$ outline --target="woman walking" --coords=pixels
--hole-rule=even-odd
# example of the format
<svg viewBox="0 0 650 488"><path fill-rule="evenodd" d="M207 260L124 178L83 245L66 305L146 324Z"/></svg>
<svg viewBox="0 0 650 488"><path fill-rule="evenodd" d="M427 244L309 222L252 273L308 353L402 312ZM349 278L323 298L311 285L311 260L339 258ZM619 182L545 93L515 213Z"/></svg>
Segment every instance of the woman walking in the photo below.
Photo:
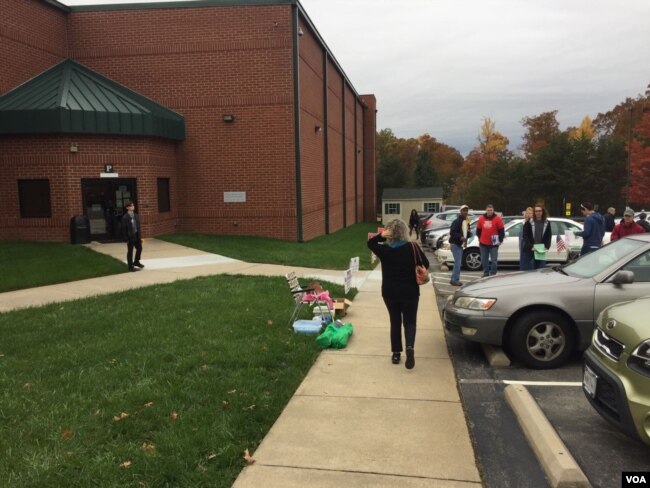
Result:
<svg viewBox="0 0 650 488"><path fill-rule="evenodd" d="M389 221L384 230L370 239L367 244L371 251L380 259L382 268L382 296L390 317L390 333L393 364L399 364L402 350L402 326L403 324L406 347L406 358L405 365L407 369L411 369L415 366L414 347L416 332L417 313L420 293L416 279L415 270L416 261L429 269L429 261L418 245L410 242L406 224L400 218Z"/></svg>
<svg viewBox="0 0 650 488"><path fill-rule="evenodd" d="M410 237L414 229L416 234L416 238L418 237L419 231L419 227L420 223L419 220L419 216L416 210L412 208L412 210L409 217L409 237Z"/></svg>
<svg viewBox="0 0 650 488"><path fill-rule="evenodd" d="M524 224L524 235L525 247L533 253L534 261L534 269L544 268L546 264L546 251L550 248L552 235L550 222L548 221L547 212L541 205L535 205L533 217Z"/></svg>

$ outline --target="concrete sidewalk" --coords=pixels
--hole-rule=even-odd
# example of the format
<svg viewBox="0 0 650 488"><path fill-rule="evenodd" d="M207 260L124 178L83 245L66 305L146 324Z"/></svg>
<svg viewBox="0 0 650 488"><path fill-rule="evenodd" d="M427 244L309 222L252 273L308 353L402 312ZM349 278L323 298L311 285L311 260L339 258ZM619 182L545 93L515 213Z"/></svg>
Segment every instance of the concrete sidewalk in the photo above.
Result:
<svg viewBox="0 0 650 488"><path fill-rule="evenodd" d="M417 364L413 370L405 370L403 354L401 365L393 365L390 360L389 319L380 293L381 270L356 273L352 284L360 290L345 320L354 324L354 332L347 349L322 353L278 419L253 455L257 461L243 470L233 486L239 487L393 487L481 487L481 482L440 320L432 285L422 286L415 351ZM292 270L300 277L310 277L342 283L344 274L337 271L247 263L186 248L149 238L145 243L142 271L0 294L0 312L68 300L213 274L283 275ZM94 250L125 260L125 244L89 244Z"/></svg>
<svg viewBox="0 0 650 488"><path fill-rule="evenodd" d="M409 371L404 368L404 354L400 365L393 365L390 360L389 319L380 293L381 271L375 269L364 282L345 319L354 325L354 334L345 350L327 350L323 352L253 456L256 462L243 470L234 487L337 487L341 486L368 487L481 487L481 482L437 307L432 285L421 287L416 344L416 367Z"/></svg>

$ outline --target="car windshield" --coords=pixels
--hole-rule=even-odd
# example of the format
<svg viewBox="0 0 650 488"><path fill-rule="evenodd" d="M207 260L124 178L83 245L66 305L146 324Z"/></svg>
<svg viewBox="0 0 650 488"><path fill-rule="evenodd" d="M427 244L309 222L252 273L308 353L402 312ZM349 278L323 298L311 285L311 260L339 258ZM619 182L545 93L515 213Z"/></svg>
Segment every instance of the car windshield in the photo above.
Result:
<svg viewBox="0 0 650 488"><path fill-rule="evenodd" d="M623 257L634 253L638 249L645 246L647 242L630 239L620 239L609 244L593 252L581 257L576 261L561 268L568 275L586 278L591 278L602 272L614 263Z"/></svg>

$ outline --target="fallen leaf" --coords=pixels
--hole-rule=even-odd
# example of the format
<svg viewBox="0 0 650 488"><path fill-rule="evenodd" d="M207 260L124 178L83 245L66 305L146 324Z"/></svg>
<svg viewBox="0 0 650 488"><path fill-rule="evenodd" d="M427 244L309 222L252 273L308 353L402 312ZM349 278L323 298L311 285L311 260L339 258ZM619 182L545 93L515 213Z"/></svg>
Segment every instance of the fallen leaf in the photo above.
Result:
<svg viewBox="0 0 650 488"><path fill-rule="evenodd" d="M245 449L243 458L248 464L252 464L256 461L255 460L251 455L250 457L249 450L247 449Z"/></svg>
<svg viewBox="0 0 650 488"><path fill-rule="evenodd" d="M144 403L144 407L148 408L153 406L154 404L153 402L149 402L145 404Z"/></svg>
<svg viewBox="0 0 650 488"><path fill-rule="evenodd" d="M70 439L74 434L73 430L69 429L65 429L62 433L63 440L64 439Z"/></svg>
<svg viewBox="0 0 650 488"><path fill-rule="evenodd" d="M208 368L209 367L205 364L204 364L200 367L204 370L207 370Z"/></svg>
<svg viewBox="0 0 650 488"><path fill-rule="evenodd" d="M23 386L23 390L28 391L30 390L31 386L31 384L29 383L25 383Z"/></svg>
<svg viewBox="0 0 650 488"><path fill-rule="evenodd" d="M132 463L129 459L128 461L125 461L118 466L121 468L126 469L130 468L130 467Z"/></svg>
<svg viewBox="0 0 650 488"><path fill-rule="evenodd" d="M213 459L217 457L217 454L213 453L210 453L207 457L208 461L209 460Z"/></svg>
<svg viewBox="0 0 650 488"><path fill-rule="evenodd" d="M100 414L101 412L99 408L97 411L96 409L95 416L101 415Z"/></svg>
<svg viewBox="0 0 650 488"><path fill-rule="evenodd" d="M118 415L120 416L115 416L113 417L113 421L120 421L124 419L129 417L129 414L125 412L122 412Z"/></svg>
<svg viewBox="0 0 650 488"><path fill-rule="evenodd" d="M179 414L175 412L173 412L169 414L169 416L170 420L175 421L177 421L179 418Z"/></svg>
<svg viewBox="0 0 650 488"><path fill-rule="evenodd" d="M237 390L236 389L228 391L228 394L232 394L236 393Z"/></svg>
<svg viewBox="0 0 650 488"><path fill-rule="evenodd" d="M247 407L243 407L242 409L246 411L250 411L254 409L256 405L254 404L251 405Z"/></svg>
<svg viewBox="0 0 650 488"><path fill-rule="evenodd" d="M145 442L142 445L142 449L146 451L151 452L155 451L156 449L155 445Z"/></svg>
<svg viewBox="0 0 650 488"><path fill-rule="evenodd" d="M273 321L271 320L267 320L267 325L273 325Z"/></svg>
<svg viewBox="0 0 650 488"><path fill-rule="evenodd" d="M201 464L200 463L197 467L198 470L202 472L206 472L207 470L207 468Z"/></svg>

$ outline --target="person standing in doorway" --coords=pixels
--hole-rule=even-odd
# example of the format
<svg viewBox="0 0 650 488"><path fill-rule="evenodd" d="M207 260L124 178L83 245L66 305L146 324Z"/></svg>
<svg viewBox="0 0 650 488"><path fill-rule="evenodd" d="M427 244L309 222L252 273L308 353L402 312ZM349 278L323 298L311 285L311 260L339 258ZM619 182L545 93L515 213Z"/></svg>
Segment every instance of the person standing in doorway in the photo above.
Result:
<svg viewBox="0 0 650 488"><path fill-rule="evenodd" d="M526 222L523 229L524 247L530 251L533 255L533 268L537 269L545 267L546 263L546 252L550 248L552 235L551 226L547 216L546 210L540 205L535 205L533 217Z"/></svg>
<svg viewBox="0 0 650 488"><path fill-rule="evenodd" d="M494 208L492 204L488 204L484 215L480 216L477 224L476 231L479 241L479 246L483 271L483 277L496 275L497 271L498 250L505 237L504 224L501 218L494 212Z"/></svg>
<svg viewBox="0 0 650 488"><path fill-rule="evenodd" d="M585 217L583 231L578 231L574 234L583 238L583 243L580 255L584 255L594 251L600 248L602 244L602 240L605 233L604 220L602 216L596 211L595 213L593 204L589 202L581 203L581 212Z"/></svg>
<svg viewBox="0 0 650 488"><path fill-rule="evenodd" d="M533 261L533 254L529 248L525 245L524 236L524 227L527 222L533 217L533 207L527 207L523 214L524 221L520 230L518 234L519 245L520 259L520 270L524 271L526 270L530 270L534 268Z"/></svg>
<svg viewBox="0 0 650 488"><path fill-rule="evenodd" d="M122 234L127 243L127 262L129 271L135 271L135 267L144 268L144 265L140 262L142 250L141 228L139 218L135 211L135 206L132 201L128 201L125 207L127 211L122 218ZM135 261L133 258L133 251L135 248Z"/></svg>
<svg viewBox="0 0 650 488"><path fill-rule="evenodd" d="M603 217L604 221L604 224L605 232L612 232L616 224L615 221L615 215L616 209L613 207L609 207Z"/></svg>
<svg viewBox="0 0 650 488"><path fill-rule="evenodd" d="M463 284L460 280L460 273L463 254L463 249L465 248L467 241L471 236L469 229L470 220L468 217L468 205L461 205L459 216L451 224L449 241L454 261L450 284L453 286L462 286Z"/></svg>
<svg viewBox="0 0 650 488"><path fill-rule="evenodd" d="M414 351L414 345L416 333L417 314L420 294L420 289L416 280L415 267L415 262L419 261L428 269L430 263L418 244L409 242L408 230L406 224L401 219L394 219L387 223L383 231L368 240L367 247L381 260L382 280L381 293L390 317L390 334L392 353L392 364L399 364L402 350L402 324L403 324L406 347L406 358L405 365L407 369L411 369L415 366Z"/></svg>

